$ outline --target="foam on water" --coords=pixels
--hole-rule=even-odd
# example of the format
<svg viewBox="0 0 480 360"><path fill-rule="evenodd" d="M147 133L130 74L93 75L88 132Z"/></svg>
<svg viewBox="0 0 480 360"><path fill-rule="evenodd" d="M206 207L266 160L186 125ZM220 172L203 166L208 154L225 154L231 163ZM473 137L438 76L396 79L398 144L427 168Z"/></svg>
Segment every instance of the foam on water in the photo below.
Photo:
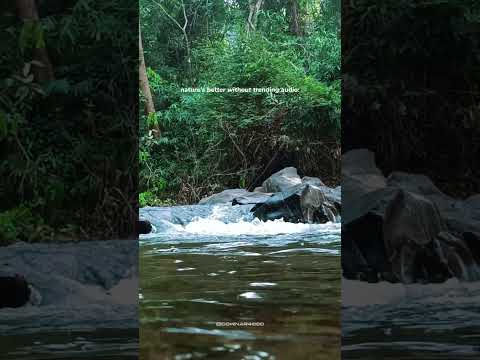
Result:
<svg viewBox="0 0 480 360"><path fill-rule="evenodd" d="M310 232L314 232L320 230L326 230L330 228L334 229L339 226L331 223L323 224L308 224L298 223L298 224L286 222L283 219L264 222L258 219L250 221L241 220L237 222L229 223L225 223L219 220L208 218L199 218L184 226L180 225L175 225L175 229L180 232L195 234L220 236L224 235L228 236L243 235L267 235L288 234Z"/></svg>
<svg viewBox="0 0 480 360"><path fill-rule="evenodd" d="M154 229L152 233L140 236L142 240L146 240L157 237L163 234L174 233L178 235L187 235L189 234L207 236L243 236L247 235L260 236L265 236L289 234L312 233L340 233L340 224L331 222L323 224L314 224L294 223L286 222L282 219L274 220L265 222L253 217L253 215L239 212L237 217L231 217L232 212L236 207L214 206L210 214L205 217L195 217L186 223L179 224L175 224L164 221L163 220L161 230Z"/></svg>

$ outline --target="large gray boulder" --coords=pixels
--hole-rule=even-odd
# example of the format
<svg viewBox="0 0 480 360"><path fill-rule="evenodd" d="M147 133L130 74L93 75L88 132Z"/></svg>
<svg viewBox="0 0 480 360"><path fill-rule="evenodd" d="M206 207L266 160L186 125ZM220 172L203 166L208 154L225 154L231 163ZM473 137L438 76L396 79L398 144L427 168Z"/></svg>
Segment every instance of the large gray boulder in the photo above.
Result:
<svg viewBox="0 0 480 360"><path fill-rule="evenodd" d="M273 192L278 192L286 190L290 187L301 183L306 184L317 186L326 186L318 177L314 177L306 176L300 179L298 175L297 170L293 167L288 167L274 174L268 179L264 181L263 185L254 189L254 192L266 193Z"/></svg>
<svg viewBox="0 0 480 360"><path fill-rule="evenodd" d="M287 190L293 186L303 183L297 172L297 169L293 167L288 167L272 175L266 180L262 184L263 192L270 193L282 192Z"/></svg>
<svg viewBox="0 0 480 360"><path fill-rule="evenodd" d="M342 255L348 262L342 260L344 275L361 279L399 281L403 283L444 281L452 276L465 280L471 280L478 278L474 258L465 240L449 232L446 224L434 202L423 196L397 188L385 188L364 195L352 208L346 207L342 224ZM355 272L352 264L356 264L357 268Z"/></svg>
<svg viewBox="0 0 480 360"><path fill-rule="evenodd" d="M300 205L302 210L303 222L310 223L316 223L330 221L334 222L337 214L337 209L334 203L328 201L324 193L320 187L306 184L301 191L300 200Z"/></svg>
<svg viewBox="0 0 480 360"><path fill-rule="evenodd" d="M441 214L442 219L445 221L449 231L457 235L461 235L467 232L475 233L480 235L480 195L474 195L465 200L455 199L445 194L438 189L429 178L423 175L414 174L410 174L402 172L393 172L387 179L388 186L404 189L410 192L421 195L433 202Z"/></svg>
<svg viewBox="0 0 480 360"><path fill-rule="evenodd" d="M237 198L251 194L252 193L244 189L228 189L218 193L214 194L208 197L201 199L198 204L201 205L214 205L230 203L236 198Z"/></svg>
<svg viewBox="0 0 480 360"><path fill-rule="evenodd" d="M309 184L311 185L320 187L326 185L317 177L312 177L306 176L301 179L302 183Z"/></svg>
<svg viewBox="0 0 480 360"><path fill-rule="evenodd" d="M333 188L324 185L322 186L314 186L314 187L319 189L322 193L327 201L335 206L339 214L341 210L342 198L342 190L340 186Z"/></svg>
<svg viewBox="0 0 480 360"><path fill-rule="evenodd" d="M271 193L267 193L253 192L245 195L234 198L232 202L232 205L242 205L257 204L266 202L273 194Z"/></svg>
<svg viewBox="0 0 480 360"><path fill-rule="evenodd" d="M265 202L256 204L251 210L256 217L264 221L279 219L283 219L288 222L299 223L297 222L310 223L324 223L328 221L334 221L338 212L334 204L329 202L326 198L321 188L306 184L299 184L293 186L282 192L277 193L270 197Z"/></svg>
<svg viewBox="0 0 480 360"><path fill-rule="evenodd" d="M387 181L381 172L377 167L375 163L375 158L373 152L365 149L351 150L342 156L342 198L350 205L363 195L376 190L381 189L387 186Z"/></svg>
<svg viewBox="0 0 480 360"><path fill-rule="evenodd" d="M443 281L453 276L463 280L474 280L480 278L478 267L479 257L474 253L480 251L479 234L480 207L478 195L463 201L449 197L441 192L427 176L394 171L386 180L375 165L373 154L366 150L355 150L344 155L345 163L342 164L344 198L347 202L342 215L342 268L345 276L349 278L357 278L375 281L381 278L390 281L400 281L404 283Z"/></svg>
<svg viewBox="0 0 480 360"><path fill-rule="evenodd" d="M263 182L262 187L258 187L252 192L242 189L229 189L202 199L198 205L231 205L250 206L256 217L265 221L283 218L285 221L292 222L323 223L329 221L335 221L341 210L341 186L333 189L326 186L318 177L305 177L301 179L294 167L287 167L271 176ZM156 226L166 223L182 223L171 209L144 208L141 212L142 224L149 222ZM187 212L189 207L184 207Z"/></svg>

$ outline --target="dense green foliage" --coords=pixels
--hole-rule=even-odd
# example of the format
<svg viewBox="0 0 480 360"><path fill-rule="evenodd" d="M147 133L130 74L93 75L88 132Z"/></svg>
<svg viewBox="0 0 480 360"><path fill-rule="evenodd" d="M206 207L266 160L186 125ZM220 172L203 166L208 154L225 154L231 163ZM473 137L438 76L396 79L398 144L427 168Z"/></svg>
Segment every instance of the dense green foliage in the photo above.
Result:
<svg viewBox="0 0 480 360"><path fill-rule="evenodd" d="M46 0L38 2L40 23L19 20L12 0L1 14L0 40L2 44L0 52L0 184L0 242L84 238L107 238L126 235L133 232L136 197L136 127L138 86L137 81L137 34L135 30L126 32L125 28L136 21L138 10L131 1L123 0L103 2L91 0L65 1ZM32 72L34 48L46 48L56 77L45 82L36 81Z"/></svg>
<svg viewBox="0 0 480 360"><path fill-rule="evenodd" d="M248 1L242 0L228 2L217 0L202 2L195 0L171 0L165 1L141 0L141 26L148 74L156 109L155 115L140 121L140 177L141 205L157 205L167 201L191 203L210 193L229 187L253 188L275 170L288 165L296 166L303 174L320 176L327 181L336 182L339 175L340 91L340 1L298 0L302 35L289 32L289 2L285 0L266 0L258 16L256 31L247 31ZM182 92L182 87L200 89L215 88L297 88L298 93L234 92ZM162 132L159 139L148 133L148 122L158 121ZM186 36L181 29L187 17ZM186 7L184 18L182 3Z"/></svg>
<svg viewBox="0 0 480 360"><path fill-rule="evenodd" d="M473 180L480 177L478 162L480 155L480 8L477 1L466 0L446 1L442 0L414 1L377 1L364 0L354 2L344 1L342 25L343 37L343 69L345 76L343 95L344 104L343 113L344 117L342 142L344 151L358 147L368 147L375 151L379 165L387 173L394 169L428 174L445 192L461 196L480 192L480 182Z"/></svg>

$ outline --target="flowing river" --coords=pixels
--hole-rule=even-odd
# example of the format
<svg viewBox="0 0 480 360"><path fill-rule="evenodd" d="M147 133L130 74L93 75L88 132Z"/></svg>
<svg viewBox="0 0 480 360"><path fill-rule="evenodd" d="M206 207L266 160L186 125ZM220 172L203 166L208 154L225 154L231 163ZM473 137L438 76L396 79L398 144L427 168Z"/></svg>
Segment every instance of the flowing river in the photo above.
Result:
<svg viewBox="0 0 480 360"><path fill-rule="evenodd" d="M139 215L155 225L154 233L141 237L140 248L140 359L225 359L257 360L266 359L340 359L340 223L331 223L316 225L287 223L281 220L262 222L252 217L249 206L199 206L164 208L143 208Z"/></svg>
<svg viewBox="0 0 480 360"><path fill-rule="evenodd" d="M480 282L462 283L454 278L442 284L409 285L382 283L370 284L344 280L342 286L343 303L342 308L342 358L346 360L381 359L392 360L421 360L440 359L471 360L480 358Z"/></svg>

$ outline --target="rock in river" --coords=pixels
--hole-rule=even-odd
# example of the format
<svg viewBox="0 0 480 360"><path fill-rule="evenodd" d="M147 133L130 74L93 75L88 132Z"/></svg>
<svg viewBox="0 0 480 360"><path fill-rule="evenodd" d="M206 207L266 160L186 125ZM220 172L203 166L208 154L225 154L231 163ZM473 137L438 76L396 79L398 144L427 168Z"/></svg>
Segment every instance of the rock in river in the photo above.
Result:
<svg viewBox="0 0 480 360"><path fill-rule="evenodd" d="M342 164L344 198L347 202L342 215L342 266L344 277L372 281L384 280L407 283L420 282L424 283L444 281L452 276L462 280L480 280L478 235L480 231L479 213L475 196L464 201L449 197L441 192L428 177L422 175L394 172L386 179L375 164L373 153L363 149L351 151L343 156L345 160Z"/></svg>
<svg viewBox="0 0 480 360"><path fill-rule="evenodd" d="M244 189L228 189L218 193L214 194L208 197L204 198L200 200L199 205L212 205L230 203L236 198L251 194L250 192Z"/></svg>
<svg viewBox="0 0 480 360"><path fill-rule="evenodd" d="M306 176L302 179L298 176L297 169L293 167L288 167L266 178L261 187L252 192L242 189L228 189L201 200L198 205L253 205L252 211L256 217L264 221L284 218L286 222L323 223L330 221L335 221L341 210L341 187L332 189L325 185L319 178Z"/></svg>
<svg viewBox="0 0 480 360"><path fill-rule="evenodd" d="M299 185L303 182L297 172L297 169L293 167L287 167L275 173L262 183L263 192L269 193L273 193L285 191L295 185Z"/></svg>
<svg viewBox="0 0 480 360"><path fill-rule="evenodd" d="M265 202L256 204L252 209L252 211L256 217L264 221L279 219L283 219L288 222L299 223L297 222L314 223L324 223L328 221L335 221L335 217L338 213L334 204L328 201L320 188L307 184L300 184L291 187L284 191L277 193L270 197Z"/></svg>

